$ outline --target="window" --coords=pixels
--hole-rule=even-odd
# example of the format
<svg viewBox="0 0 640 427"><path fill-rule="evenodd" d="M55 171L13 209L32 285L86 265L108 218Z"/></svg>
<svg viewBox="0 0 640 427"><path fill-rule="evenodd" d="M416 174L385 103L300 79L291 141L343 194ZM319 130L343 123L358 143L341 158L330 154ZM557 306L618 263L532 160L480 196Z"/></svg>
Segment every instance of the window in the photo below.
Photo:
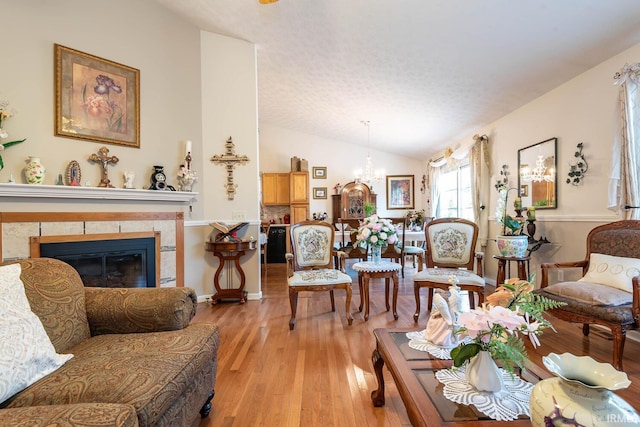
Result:
<svg viewBox="0 0 640 427"><path fill-rule="evenodd" d="M438 182L438 189L439 199L437 205L436 217L440 218L447 217L459 217L473 221L472 196L470 170L468 159L461 164L451 167L446 167L441 170Z"/></svg>

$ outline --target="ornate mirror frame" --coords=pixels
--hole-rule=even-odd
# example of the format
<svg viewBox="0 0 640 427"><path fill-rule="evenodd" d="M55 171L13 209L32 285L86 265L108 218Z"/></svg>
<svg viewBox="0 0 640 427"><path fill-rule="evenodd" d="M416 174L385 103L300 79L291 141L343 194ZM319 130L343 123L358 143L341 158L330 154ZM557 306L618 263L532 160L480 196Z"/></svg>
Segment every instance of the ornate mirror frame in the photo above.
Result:
<svg viewBox="0 0 640 427"><path fill-rule="evenodd" d="M518 184L523 207L533 206L537 209L557 209L557 138L554 137L549 139L518 150Z"/></svg>

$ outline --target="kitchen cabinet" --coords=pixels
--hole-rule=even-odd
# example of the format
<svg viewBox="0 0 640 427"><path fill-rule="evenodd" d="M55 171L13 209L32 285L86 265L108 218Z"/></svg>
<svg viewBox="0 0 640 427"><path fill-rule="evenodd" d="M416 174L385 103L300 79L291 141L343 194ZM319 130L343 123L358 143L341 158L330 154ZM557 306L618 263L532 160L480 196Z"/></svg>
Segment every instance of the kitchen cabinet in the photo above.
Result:
<svg viewBox="0 0 640 427"><path fill-rule="evenodd" d="M290 201L290 173L262 173L262 199L263 205L289 205Z"/></svg>
<svg viewBox="0 0 640 427"><path fill-rule="evenodd" d="M290 185L289 202L292 204L309 204L309 176L308 172L290 172Z"/></svg>
<svg viewBox="0 0 640 427"><path fill-rule="evenodd" d="M294 204L296 205L291 205L290 209L291 215L291 223L294 224L298 222L307 220L310 217L309 212L309 204Z"/></svg>

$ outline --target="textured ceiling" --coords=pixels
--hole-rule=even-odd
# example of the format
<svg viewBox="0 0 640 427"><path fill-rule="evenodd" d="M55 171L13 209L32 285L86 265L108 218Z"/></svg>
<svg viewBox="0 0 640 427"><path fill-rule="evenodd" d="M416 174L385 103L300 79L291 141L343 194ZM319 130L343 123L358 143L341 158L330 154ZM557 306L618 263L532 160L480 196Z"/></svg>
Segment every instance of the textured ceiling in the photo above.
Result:
<svg viewBox="0 0 640 427"><path fill-rule="evenodd" d="M367 146L367 129L360 121L370 120L371 147L410 156L425 158L442 149L616 54L640 42L640 0L483 0L281 0L271 5L260 5L257 0L155 0L205 30L257 44L259 121L331 139Z"/></svg>

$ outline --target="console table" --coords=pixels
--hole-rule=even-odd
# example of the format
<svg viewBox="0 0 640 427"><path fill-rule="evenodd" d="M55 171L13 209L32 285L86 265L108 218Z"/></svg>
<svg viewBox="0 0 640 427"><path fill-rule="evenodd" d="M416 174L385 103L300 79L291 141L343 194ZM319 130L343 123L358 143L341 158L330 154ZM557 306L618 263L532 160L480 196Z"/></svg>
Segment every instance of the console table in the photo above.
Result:
<svg viewBox="0 0 640 427"><path fill-rule="evenodd" d="M246 278L240 262L240 258L245 255L246 251L256 249L257 245L255 241L250 241L228 242L206 242L205 250L214 254L219 260L219 264L214 277L214 285L216 290L216 294L212 296L212 304L217 304L218 300L227 299L239 299L242 305L246 300L247 293L244 289ZM219 279L223 269L227 264L234 265L236 270L240 277L240 283L238 288L233 288L231 274L232 270L230 267L227 277L227 288L221 288Z"/></svg>
<svg viewBox="0 0 640 427"><path fill-rule="evenodd" d="M443 394L443 387L435 376L436 371L452 367L452 361L433 358L429 353L416 350L409 347L406 333L417 329L415 328L402 328L382 329L378 328L373 331L376 341L376 348L371 356L379 388L371 392L372 403L377 407L385 405L385 385L382 369L386 365L393 378L401 398L406 408L409 419L414 427L421 426L437 427L463 425L470 427L480 425L489 426L531 427L531 420L525 416L513 421L497 421L490 419L471 405L458 404L447 399ZM535 383L552 375L540 367L529 363L519 374L524 380Z"/></svg>

